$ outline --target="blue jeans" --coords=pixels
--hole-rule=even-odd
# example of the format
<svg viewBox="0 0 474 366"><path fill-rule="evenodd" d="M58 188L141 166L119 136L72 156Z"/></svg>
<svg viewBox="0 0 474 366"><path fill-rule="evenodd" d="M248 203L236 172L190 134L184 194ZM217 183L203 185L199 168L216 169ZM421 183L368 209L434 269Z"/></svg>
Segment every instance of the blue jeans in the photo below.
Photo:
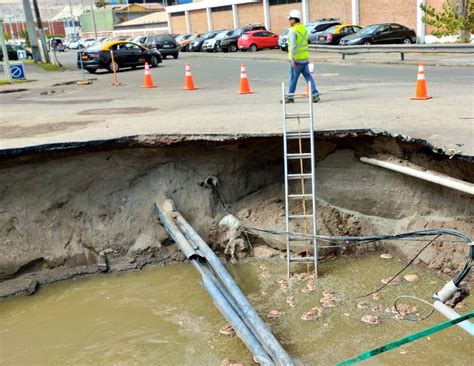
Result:
<svg viewBox="0 0 474 366"><path fill-rule="evenodd" d="M307 83L310 83L311 87L311 92L312 96L316 96L320 94L317 89L313 78L309 70L309 62L301 63L295 62L296 66L293 68L290 62L289 69L290 77L289 82L288 95L294 95L299 77L301 73L305 79Z"/></svg>

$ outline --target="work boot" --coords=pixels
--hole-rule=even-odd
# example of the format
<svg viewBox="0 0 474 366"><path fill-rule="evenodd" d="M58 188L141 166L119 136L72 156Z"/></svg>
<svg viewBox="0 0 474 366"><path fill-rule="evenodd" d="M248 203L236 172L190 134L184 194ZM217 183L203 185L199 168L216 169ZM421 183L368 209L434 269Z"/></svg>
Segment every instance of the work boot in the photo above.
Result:
<svg viewBox="0 0 474 366"><path fill-rule="evenodd" d="M320 97L317 95L312 97L312 102L314 103L318 103L316 102L320 101Z"/></svg>

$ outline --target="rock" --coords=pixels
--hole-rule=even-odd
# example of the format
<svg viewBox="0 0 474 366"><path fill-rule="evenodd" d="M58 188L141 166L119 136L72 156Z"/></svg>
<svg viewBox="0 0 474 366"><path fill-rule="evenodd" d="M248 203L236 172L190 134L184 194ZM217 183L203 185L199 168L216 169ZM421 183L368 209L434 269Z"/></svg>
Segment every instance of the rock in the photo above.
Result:
<svg viewBox="0 0 474 366"><path fill-rule="evenodd" d="M382 253L380 256L380 258L387 259L393 259L393 255L392 255L388 253Z"/></svg>
<svg viewBox="0 0 474 366"><path fill-rule="evenodd" d="M279 251L267 246L255 246L253 249L253 253L256 258L263 259L267 259L275 256L279 254Z"/></svg>
<svg viewBox="0 0 474 366"><path fill-rule="evenodd" d="M382 283L387 284L387 282L389 286L395 286L400 284L401 283L401 279L398 277L396 277L392 279L392 277L388 277L381 280ZM390 280L390 284L389 282Z"/></svg>
<svg viewBox="0 0 474 366"><path fill-rule="evenodd" d="M366 315L361 318L362 322L372 325L375 325L380 324L380 321L378 317L376 316L370 315Z"/></svg>
<svg viewBox="0 0 474 366"><path fill-rule="evenodd" d="M333 290L327 289L328 290L324 290L322 293L323 296L326 297L334 297L335 292Z"/></svg>
<svg viewBox="0 0 474 366"><path fill-rule="evenodd" d="M287 288L289 287L289 283L287 279L286 278L282 278L275 282L282 288Z"/></svg>
<svg viewBox="0 0 474 366"><path fill-rule="evenodd" d="M362 303L358 303L357 306L359 309L364 309L368 307L368 304L364 302L360 302Z"/></svg>
<svg viewBox="0 0 474 366"><path fill-rule="evenodd" d="M372 299L378 301L379 301L383 298L381 294L380 293L376 293L372 295Z"/></svg>
<svg viewBox="0 0 474 366"><path fill-rule="evenodd" d="M452 272L453 271L449 268L444 268L442 272L442 273L447 274L451 274Z"/></svg>
<svg viewBox="0 0 474 366"><path fill-rule="evenodd" d="M417 280L418 280L418 276L415 274L408 274L403 277L405 280L405 281L409 282L413 282Z"/></svg>
<svg viewBox="0 0 474 366"><path fill-rule="evenodd" d="M335 299L331 298L323 298L319 301L321 302L323 307L331 308L336 306L334 305L336 304Z"/></svg>
<svg viewBox="0 0 474 366"><path fill-rule="evenodd" d="M28 286L27 286L25 290L27 295L30 296L36 293L40 286L38 281L36 280L31 280L31 281Z"/></svg>
<svg viewBox="0 0 474 366"><path fill-rule="evenodd" d="M374 307L370 310L373 312L382 312L384 311L384 307L381 305L379 305Z"/></svg>
<svg viewBox="0 0 474 366"><path fill-rule="evenodd" d="M402 348L399 352L399 354L404 355L408 354L408 351L407 351L403 349Z"/></svg>
<svg viewBox="0 0 474 366"><path fill-rule="evenodd" d="M235 362L228 358L225 358L225 359L221 361L220 366L244 366L244 364L243 363Z"/></svg>
<svg viewBox="0 0 474 366"><path fill-rule="evenodd" d="M219 332L224 335L233 335L235 334L235 330L234 329L230 324L226 324L226 325L221 328L220 328Z"/></svg>
<svg viewBox="0 0 474 366"><path fill-rule="evenodd" d="M303 320L307 321L312 320L319 318L322 314L322 310L320 308L316 307L313 308L303 314L300 319Z"/></svg>
<svg viewBox="0 0 474 366"><path fill-rule="evenodd" d="M268 314L267 317L270 318L279 318L282 314L282 312L278 310L274 309L275 310L271 310Z"/></svg>
<svg viewBox="0 0 474 366"><path fill-rule="evenodd" d="M252 212L251 209L247 208L244 208L238 212L237 216L241 218L248 218L250 217Z"/></svg>
<svg viewBox="0 0 474 366"><path fill-rule="evenodd" d="M261 273L261 277L265 279L270 278L272 274L271 271L267 270L266 270Z"/></svg>
<svg viewBox="0 0 474 366"><path fill-rule="evenodd" d="M296 306L294 300L294 296L288 296L286 299L286 303L291 307L295 307Z"/></svg>
<svg viewBox="0 0 474 366"><path fill-rule="evenodd" d="M145 233L141 233L138 237L132 247L130 247L127 253L130 256L134 256L142 254L147 251L157 248L161 248L161 243L155 239L150 235Z"/></svg>

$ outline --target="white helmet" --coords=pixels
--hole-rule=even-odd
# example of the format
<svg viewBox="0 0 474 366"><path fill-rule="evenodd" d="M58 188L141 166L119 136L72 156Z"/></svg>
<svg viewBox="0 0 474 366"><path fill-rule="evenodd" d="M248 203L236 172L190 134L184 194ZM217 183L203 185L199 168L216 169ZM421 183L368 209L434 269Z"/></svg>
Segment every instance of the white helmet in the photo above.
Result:
<svg viewBox="0 0 474 366"><path fill-rule="evenodd" d="M301 12L298 10L294 9L292 10L291 10L289 14L288 19L294 18L299 19L301 20L302 16L301 18Z"/></svg>

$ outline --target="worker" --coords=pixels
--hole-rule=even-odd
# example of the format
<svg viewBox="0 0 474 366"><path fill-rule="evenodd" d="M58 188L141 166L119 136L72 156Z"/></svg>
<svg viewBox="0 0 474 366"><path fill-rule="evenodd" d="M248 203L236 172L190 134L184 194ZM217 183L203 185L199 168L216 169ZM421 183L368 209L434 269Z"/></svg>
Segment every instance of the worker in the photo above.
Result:
<svg viewBox="0 0 474 366"><path fill-rule="evenodd" d="M291 10L288 17L289 21L291 27L288 34L288 55L290 66L289 70L290 74L288 93L286 99L286 103L293 103L294 101L293 96L295 92L299 75L302 74L306 81L310 85L312 98L313 102L317 102L320 100L319 93L309 69L309 59L308 34L304 25L300 23L301 19L301 12L298 10Z"/></svg>

